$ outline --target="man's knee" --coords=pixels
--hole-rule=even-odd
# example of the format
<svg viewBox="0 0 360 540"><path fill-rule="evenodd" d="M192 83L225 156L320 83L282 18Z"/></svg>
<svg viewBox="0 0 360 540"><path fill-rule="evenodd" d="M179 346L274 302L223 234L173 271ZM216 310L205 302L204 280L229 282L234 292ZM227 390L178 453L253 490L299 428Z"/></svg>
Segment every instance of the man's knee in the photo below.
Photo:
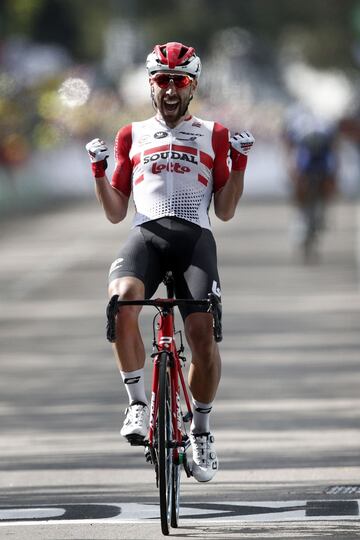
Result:
<svg viewBox="0 0 360 540"><path fill-rule="evenodd" d="M139 279L131 277L126 277L113 280L109 285L109 297L112 297L117 294L120 300L142 300L144 297L144 284ZM132 323L132 321L136 321L139 315L142 306L123 306L120 307L116 317L117 327L120 329L127 329Z"/></svg>
<svg viewBox="0 0 360 540"><path fill-rule="evenodd" d="M203 357L212 357L215 345L213 334L213 328L212 315L207 313L195 313L190 315L186 318L185 325L186 337L193 354Z"/></svg>
<svg viewBox="0 0 360 540"><path fill-rule="evenodd" d="M136 300L144 298L144 285L142 281L137 278L133 277L124 277L122 278L118 278L112 281L109 285L108 292L110 298L115 295L119 295L119 300Z"/></svg>

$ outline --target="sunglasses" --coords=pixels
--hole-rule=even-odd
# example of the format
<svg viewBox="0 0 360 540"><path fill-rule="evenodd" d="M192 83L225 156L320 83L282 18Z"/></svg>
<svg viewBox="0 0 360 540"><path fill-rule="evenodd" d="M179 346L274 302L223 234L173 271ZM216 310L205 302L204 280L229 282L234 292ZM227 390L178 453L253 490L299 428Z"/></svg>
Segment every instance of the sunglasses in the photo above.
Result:
<svg viewBox="0 0 360 540"><path fill-rule="evenodd" d="M161 73L163 74L158 74L153 77L152 80L155 81L158 86L163 89L167 88L172 80L177 89L184 88L190 85L193 79L187 75L183 75L171 74Z"/></svg>

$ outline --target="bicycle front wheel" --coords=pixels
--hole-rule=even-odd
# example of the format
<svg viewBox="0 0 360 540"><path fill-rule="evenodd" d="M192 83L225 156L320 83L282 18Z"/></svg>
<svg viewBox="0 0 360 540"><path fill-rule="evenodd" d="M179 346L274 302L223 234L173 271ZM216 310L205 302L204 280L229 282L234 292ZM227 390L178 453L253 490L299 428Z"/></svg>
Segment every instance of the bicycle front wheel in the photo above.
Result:
<svg viewBox="0 0 360 540"><path fill-rule="evenodd" d="M180 467L181 467L180 463L173 465L172 474L172 496L171 523L171 527L176 528L178 527L179 521L180 497L180 487L181 471Z"/></svg>
<svg viewBox="0 0 360 540"><path fill-rule="evenodd" d="M157 449L158 455L159 487L161 527L163 535L168 535L170 526L173 503L173 449L172 445L173 439L173 434L171 414L171 387L167 368L168 358L167 353L163 352L159 354L159 399Z"/></svg>

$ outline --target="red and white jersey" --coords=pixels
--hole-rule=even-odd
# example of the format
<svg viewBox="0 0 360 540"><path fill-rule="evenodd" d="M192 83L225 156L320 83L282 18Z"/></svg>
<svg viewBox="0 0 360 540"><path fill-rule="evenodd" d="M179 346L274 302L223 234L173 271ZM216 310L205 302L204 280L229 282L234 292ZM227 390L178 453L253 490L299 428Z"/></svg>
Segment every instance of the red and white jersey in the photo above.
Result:
<svg viewBox="0 0 360 540"><path fill-rule="evenodd" d="M115 147L116 168L112 178L111 185L128 197L132 191L136 212L133 225L137 226L148 221L168 216L175 216L209 229L210 225L208 211L213 193L222 188L229 177L228 155L229 149L229 131L218 123L201 120L191 115L174 128L168 127L160 116L156 116L141 122L135 122L122 128L116 136Z"/></svg>

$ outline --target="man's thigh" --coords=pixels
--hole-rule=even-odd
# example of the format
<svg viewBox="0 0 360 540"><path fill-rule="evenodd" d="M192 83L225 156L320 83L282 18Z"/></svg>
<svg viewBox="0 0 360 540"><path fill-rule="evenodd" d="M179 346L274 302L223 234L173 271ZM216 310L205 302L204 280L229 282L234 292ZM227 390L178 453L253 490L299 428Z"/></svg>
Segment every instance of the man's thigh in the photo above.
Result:
<svg viewBox="0 0 360 540"><path fill-rule="evenodd" d="M126 242L120 250L117 257L110 266L109 275L109 288L113 288L115 281L119 285L126 284L125 278L133 278L143 283L144 287L144 294L145 298L150 298L156 290L163 277L163 271L160 258L147 235L147 232L142 230L141 227L135 227L131 232Z"/></svg>
<svg viewBox="0 0 360 540"><path fill-rule="evenodd" d="M176 285L175 290L177 298L206 299L209 293L214 293L221 297L219 276L217 266L217 254L215 241L211 232L204 228L202 234L193 249L190 260L185 268L177 267L174 272ZM206 306L191 306L180 309L184 320L190 313L203 312L207 311Z"/></svg>

